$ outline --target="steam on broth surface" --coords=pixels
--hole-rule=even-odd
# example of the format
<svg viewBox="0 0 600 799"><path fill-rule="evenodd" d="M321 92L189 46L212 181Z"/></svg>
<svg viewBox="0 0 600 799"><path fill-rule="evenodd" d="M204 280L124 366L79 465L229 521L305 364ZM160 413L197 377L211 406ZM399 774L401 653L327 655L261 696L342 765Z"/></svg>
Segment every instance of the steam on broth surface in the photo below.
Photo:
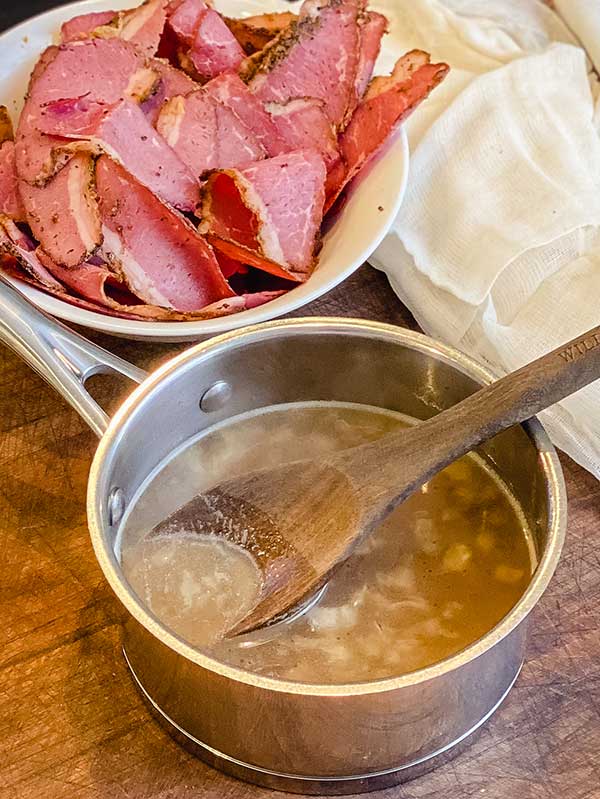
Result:
<svg viewBox="0 0 600 799"><path fill-rule="evenodd" d="M312 683L343 683L386 678L419 669L460 651L495 626L517 602L527 586L536 559L531 540L518 506L499 479L477 456L469 455L443 471L396 509L334 576L320 601L300 618L231 640L222 640L222 634L254 605L260 592L260 572L246 553L230 544L187 532L152 539L147 532L196 494L238 474L292 460L321 456L377 438L412 421L394 412L362 405L330 403L305 403L267 408L213 428L176 454L147 481L122 526L121 555L123 572L142 601L175 633L219 660L266 676Z"/></svg>

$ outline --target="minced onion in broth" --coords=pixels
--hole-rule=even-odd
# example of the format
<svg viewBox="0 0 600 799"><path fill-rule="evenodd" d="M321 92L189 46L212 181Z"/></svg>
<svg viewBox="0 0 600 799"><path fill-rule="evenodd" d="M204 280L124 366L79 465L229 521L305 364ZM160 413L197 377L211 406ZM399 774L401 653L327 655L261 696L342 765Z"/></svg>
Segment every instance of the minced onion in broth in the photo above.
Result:
<svg viewBox="0 0 600 799"><path fill-rule="evenodd" d="M189 533L151 539L148 533L152 527L201 491L235 475L292 460L321 456L375 439L413 421L394 412L363 405L336 403L300 403L270 408L235 418L208 430L176 454L147 480L122 527L120 544L123 572L140 598L167 627L192 644L224 662L262 675L311 683L344 683L385 678L413 671L455 654L494 627L517 602L528 584L535 561L534 548L520 509L500 480L480 458L470 454L443 471L397 508L333 577L320 601L301 617L233 640L222 639L222 634L254 605L260 591L260 573L247 554L230 544Z"/></svg>

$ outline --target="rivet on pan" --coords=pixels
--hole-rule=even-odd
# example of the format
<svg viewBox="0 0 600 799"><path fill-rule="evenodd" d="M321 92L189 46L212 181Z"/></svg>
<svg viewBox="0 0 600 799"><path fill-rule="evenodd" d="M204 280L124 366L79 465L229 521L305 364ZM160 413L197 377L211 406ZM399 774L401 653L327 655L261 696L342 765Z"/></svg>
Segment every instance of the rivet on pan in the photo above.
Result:
<svg viewBox="0 0 600 799"><path fill-rule="evenodd" d="M125 509L125 496L123 490L117 487L111 490L108 500L108 517L109 525L113 526L119 523L123 516Z"/></svg>
<svg viewBox="0 0 600 799"><path fill-rule="evenodd" d="M218 381L205 391L200 400L200 407L203 412L210 413L216 411L224 407L231 397L232 393L232 388L226 381Z"/></svg>

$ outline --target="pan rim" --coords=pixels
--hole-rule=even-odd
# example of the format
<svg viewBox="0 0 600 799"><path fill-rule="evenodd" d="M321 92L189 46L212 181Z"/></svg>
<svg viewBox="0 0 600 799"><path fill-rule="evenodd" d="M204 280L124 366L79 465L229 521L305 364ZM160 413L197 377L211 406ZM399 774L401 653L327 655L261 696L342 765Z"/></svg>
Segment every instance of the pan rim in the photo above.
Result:
<svg viewBox="0 0 600 799"><path fill-rule="evenodd" d="M368 682L337 684L302 683L266 677L225 664L195 649L162 625L133 594L115 567L115 559L103 533L104 523L102 508L104 497L100 487L107 457L119 444L123 427L144 399L175 372L186 367L204 353L227 349L234 343L248 344L274 335L307 334L356 334L395 342L436 358L485 385L497 376L462 352L422 334L388 324L359 319L331 317L311 317L275 321L235 330L196 345L163 364L135 390L116 413L95 454L89 476L87 508L89 529L97 560L112 590L131 616L164 645L194 664L228 679L264 690L318 697L339 697L378 694L424 683L447 675L472 662L498 644L523 622L544 593L557 566L566 533L567 500L564 478L557 453L541 423L535 418L522 425L538 451L541 469L544 473L548 506L548 532L547 543L525 593L507 615L482 637L454 655L424 668L395 677Z"/></svg>

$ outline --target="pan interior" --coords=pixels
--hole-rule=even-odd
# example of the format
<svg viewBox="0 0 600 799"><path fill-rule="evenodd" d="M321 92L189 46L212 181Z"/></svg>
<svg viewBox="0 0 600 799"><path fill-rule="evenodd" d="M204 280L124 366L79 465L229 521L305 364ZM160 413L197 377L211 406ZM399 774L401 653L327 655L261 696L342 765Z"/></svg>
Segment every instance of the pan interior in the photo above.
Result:
<svg viewBox="0 0 600 799"><path fill-rule="evenodd" d="M493 628L516 603L528 585L536 561L535 542L522 510L506 484L483 458L473 454L446 470L400 507L364 545L332 581L318 602L299 618L229 642L216 642L225 625L244 615L258 598L259 586L244 553L222 552L222 545L186 530L158 539L148 535L152 528L198 493L235 474L303 457L320 457L338 449L372 440L413 420L392 411L363 404L315 401L280 405L248 412L217 424L183 444L154 470L132 501L116 542L117 557L138 597L170 630L223 662L265 676L310 683L345 683L387 678L414 671L455 654Z"/></svg>

